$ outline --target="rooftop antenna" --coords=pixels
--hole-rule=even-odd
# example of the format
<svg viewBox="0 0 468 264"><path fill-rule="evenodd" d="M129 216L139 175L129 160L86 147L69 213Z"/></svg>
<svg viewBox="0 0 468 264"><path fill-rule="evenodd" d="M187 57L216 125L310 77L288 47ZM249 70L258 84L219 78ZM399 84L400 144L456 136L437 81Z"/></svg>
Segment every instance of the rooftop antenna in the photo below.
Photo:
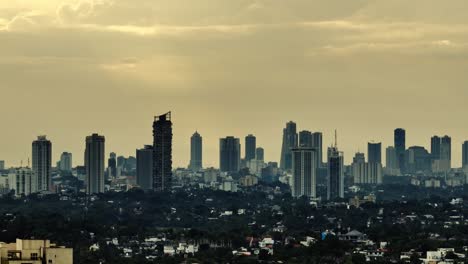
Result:
<svg viewBox="0 0 468 264"><path fill-rule="evenodd" d="M20 165L20 167L23 167L23 160L21 160Z"/></svg>
<svg viewBox="0 0 468 264"><path fill-rule="evenodd" d="M30 158L28 156L28 166L27 166L29 169L30 165Z"/></svg>
<svg viewBox="0 0 468 264"><path fill-rule="evenodd" d="M335 128L335 148L337 148L337 131Z"/></svg>

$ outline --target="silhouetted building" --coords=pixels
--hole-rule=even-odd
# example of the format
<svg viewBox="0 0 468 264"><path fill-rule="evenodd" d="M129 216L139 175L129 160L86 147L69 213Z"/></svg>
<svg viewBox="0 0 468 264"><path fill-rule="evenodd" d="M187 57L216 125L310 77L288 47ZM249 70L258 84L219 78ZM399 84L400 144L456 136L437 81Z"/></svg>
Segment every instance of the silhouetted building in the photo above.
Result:
<svg viewBox="0 0 468 264"><path fill-rule="evenodd" d="M465 141L462 146L462 167L464 168L468 168L468 141Z"/></svg>
<svg viewBox="0 0 468 264"><path fill-rule="evenodd" d="M401 128L397 128L394 132L394 145L396 153L398 165L399 170L400 169L401 173L405 173L405 164L406 138L406 132L405 130Z"/></svg>
<svg viewBox="0 0 468 264"><path fill-rule="evenodd" d="M32 194L35 192L48 191L52 190L51 173L52 147L52 143L44 136L39 136L37 140L32 143L32 169L34 174L31 189Z"/></svg>
<svg viewBox="0 0 468 264"><path fill-rule="evenodd" d="M296 123L295 123L291 121L286 124L286 128L283 129L282 151L281 152L280 167L284 170L288 170L292 169L292 148L296 148L298 144L298 137L297 132Z"/></svg>
<svg viewBox="0 0 468 264"><path fill-rule="evenodd" d="M447 171L451 169L451 139L449 136L439 137L434 135L431 139L431 153L432 167L432 171L438 173L442 173Z"/></svg>
<svg viewBox="0 0 468 264"><path fill-rule="evenodd" d="M327 190L327 200L333 200L337 198L344 198L344 160L343 153L339 151L337 147L336 146L328 148L328 167Z"/></svg>
<svg viewBox="0 0 468 264"><path fill-rule="evenodd" d="M153 149L153 189L156 191L163 191L171 189L172 185L172 139L173 135L172 132L171 111L165 114L157 117L156 116L153 125L153 134L154 140Z"/></svg>
<svg viewBox="0 0 468 264"><path fill-rule="evenodd" d="M299 132L299 147L310 148L314 147L313 146L312 140L312 132L304 130Z"/></svg>
<svg viewBox="0 0 468 264"><path fill-rule="evenodd" d="M256 137L250 134L251 135L246 136L245 141L245 161L249 161L255 159L256 153L255 154L256 148Z"/></svg>
<svg viewBox="0 0 468 264"><path fill-rule="evenodd" d="M440 158L442 160L446 160L450 161L450 167L448 168L451 168L451 137L447 136L445 136L441 138Z"/></svg>
<svg viewBox="0 0 468 264"><path fill-rule="evenodd" d="M316 132L312 134L312 147L316 149L317 151L317 157L318 161L317 166L319 167L323 167L323 137L321 132Z"/></svg>
<svg viewBox="0 0 468 264"><path fill-rule="evenodd" d="M371 163L382 163L382 147L381 143L368 142L368 162Z"/></svg>
<svg viewBox="0 0 468 264"><path fill-rule="evenodd" d="M202 138L198 132L196 132L192 135L191 140L191 157L189 167L190 170L194 171L198 171L202 169Z"/></svg>
<svg viewBox="0 0 468 264"><path fill-rule="evenodd" d="M137 184L144 190L149 190L153 189L153 146L147 145L142 149L137 149L136 154L136 158L137 162L136 171Z"/></svg>
<svg viewBox="0 0 468 264"><path fill-rule="evenodd" d="M420 172L427 172L431 171L431 156L427 150L423 147L419 146L411 146L407 151L407 172L413 173Z"/></svg>
<svg viewBox="0 0 468 264"><path fill-rule="evenodd" d="M72 154L68 152L64 152L61 154L60 163L59 161L60 167L58 168L62 171L66 171L70 172L72 169Z"/></svg>
<svg viewBox="0 0 468 264"><path fill-rule="evenodd" d="M316 150L312 148L301 147L292 149L293 158L292 179L292 184L291 188L293 197L302 197L300 196L314 197L314 199L317 195L316 190L317 181L316 180L317 160L316 155Z"/></svg>
<svg viewBox="0 0 468 264"><path fill-rule="evenodd" d="M86 138L85 160L86 174L86 180L87 186L86 191L87 195L99 193L103 193L105 189L104 182L104 178L105 164L104 160L105 154L105 137L97 134L93 134Z"/></svg>
<svg viewBox="0 0 468 264"><path fill-rule="evenodd" d="M5 161L1 160L0 161L0 171L3 170L5 170Z"/></svg>
<svg viewBox="0 0 468 264"><path fill-rule="evenodd" d="M433 160L438 160L440 159L441 151L441 138L438 136L433 136L431 139L431 155Z"/></svg>
<svg viewBox="0 0 468 264"><path fill-rule="evenodd" d="M108 160L108 178L115 178L118 176L117 169L117 160L116 155L113 151L111 154L110 152L110 156Z"/></svg>
<svg viewBox="0 0 468 264"><path fill-rule="evenodd" d="M220 139L220 170L223 172L238 172L240 169L240 143L239 139L230 136L225 138Z"/></svg>
<svg viewBox="0 0 468 264"><path fill-rule="evenodd" d="M264 149L260 147L256 149L256 160L262 161L266 160L264 158Z"/></svg>
<svg viewBox="0 0 468 264"><path fill-rule="evenodd" d="M395 148L391 146L388 146L386 150L386 167L392 169L397 169L398 167L397 157Z"/></svg>

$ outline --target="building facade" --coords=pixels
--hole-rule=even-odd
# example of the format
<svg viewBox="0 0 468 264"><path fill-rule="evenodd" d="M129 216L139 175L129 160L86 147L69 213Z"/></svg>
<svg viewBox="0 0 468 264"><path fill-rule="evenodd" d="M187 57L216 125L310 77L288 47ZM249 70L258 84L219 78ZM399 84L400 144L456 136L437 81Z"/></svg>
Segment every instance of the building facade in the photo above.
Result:
<svg viewBox="0 0 468 264"><path fill-rule="evenodd" d="M137 180L137 184L144 190L153 190L153 145L146 145L144 148L136 150L136 155L137 163L136 170Z"/></svg>
<svg viewBox="0 0 468 264"><path fill-rule="evenodd" d="M254 135L250 134L249 135L245 137L245 161L247 162L256 158L256 138Z"/></svg>
<svg viewBox="0 0 468 264"><path fill-rule="evenodd" d="M394 145L397 158L398 168L403 174L405 171L405 164L406 138L406 132L405 130L401 128L397 128L394 132Z"/></svg>
<svg viewBox="0 0 468 264"><path fill-rule="evenodd" d="M293 197L298 197L305 196L314 198L317 197L316 187L317 183L316 175L317 165L316 150L312 148L301 147L292 149L292 166L293 164L292 173L292 184L291 188Z"/></svg>
<svg viewBox="0 0 468 264"><path fill-rule="evenodd" d="M173 138L172 128L171 111L163 115L155 117L153 125L153 139L154 137L153 146L153 189L156 191L166 191L172 189L172 136Z"/></svg>
<svg viewBox="0 0 468 264"><path fill-rule="evenodd" d="M105 137L97 134L93 134L90 136L86 137L85 159L86 175L86 193L89 195L99 193L103 193L105 189L105 182L104 178L105 164L104 160L105 154Z"/></svg>
<svg viewBox="0 0 468 264"><path fill-rule="evenodd" d="M199 133L197 132L196 132L192 135L191 140L191 158L190 160L189 169L193 171L198 171L202 169L203 167L202 163L203 157L202 155L203 151L203 140Z"/></svg>
<svg viewBox="0 0 468 264"><path fill-rule="evenodd" d="M73 166L72 163L72 154L68 152L64 152L61 154L60 163L60 169L61 171L65 171L69 172L71 171Z"/></svg>
<svg viewBox="0 0 468 264"><path fill-rule="evenodd" d="M298 145L298 139L297 128L296 123L295 123L291 121L286 124L286 126L283 130L283 133L282 146L280 164L280 168L284 170L288 170L292 169L292 149L297 147Z"/></svg>
<svg viewBox="0 0 468 264"><path fill-rule="evenodd" d="M33 193L37 192L48 191L52 190L51 174L52 152L52 143L44 136L39 136L32 144L32 169L34 173L34 177L32 185L32 191Z"/></svg>
<svg viewBox="0 0 468 264"><path fill-rule="evenodd" d="M328 166L327 189L327 200L333 200L339 198L344 198L344 157L342 152L340 152L336 146L328 148Z"/></svg>
<svg viewBox="0 0 468 264"><path fill-rule="evenodd" d="M223 172L238 172L240 169L240 139L230 136L225 138L220 139L220 170Z"/></svg>
<svg viewBox="0 0 468 264"><path fill-rule="evenodd" d="M0 264L73 264L73 249L59 246L53 244L48 240L29 240L17 239L15 243L6 243L0 242Z"/></svg>

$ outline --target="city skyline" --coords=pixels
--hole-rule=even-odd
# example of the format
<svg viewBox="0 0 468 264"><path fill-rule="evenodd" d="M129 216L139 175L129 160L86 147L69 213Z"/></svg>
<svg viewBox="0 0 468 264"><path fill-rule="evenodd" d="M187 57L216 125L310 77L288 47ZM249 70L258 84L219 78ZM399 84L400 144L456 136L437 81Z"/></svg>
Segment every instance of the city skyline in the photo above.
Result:
<svg viewBox="0 0 468 264"><path fill-rule="evenodd" d="M358 144L349 144L343 139L347 139L353 142L357 141L340 131L340 150L350 155L345 155L345 164L350 165L353 160L354 154L360 152L368 156L368 144L373 142L382 144L382 155L381 153L382 164L385 165L386 154L385 149L390 146L394 146L394 130L390 130L391 137L384 140L376 136L373 138ZM438 133L431 134L426 138L422 140L418 138L416 142L424 142L420 144L413 143L414 138L408 131L408 129L403 128L406 132L406 149L415 146L422 146L431 153L431 144L432 137L439 135L448 135L452 140L451 150L452 152L452 167L457 168L462 166L462 145L468 139L459 138L458 141L451 135L442 131ZM194 132L200 132L200 130L194 131L190 133L189 139L182 139L187 142L176 142L175 139L179 138L175 131L174 136L173 147L178 146L179 153L172 153L175 157L173 160L173 168L186 167L190 162L190 138ZM203 163L205 168L212 167L219 168L219 139L227 136L225 135L215 139L217 146L212 146L206 147L204 142L209 142L214 140L204 137L203 148ZM74 166L80 165L84 165L84 161L79 154L85 151L84 147L80 145L82 149L74 152L67 148L60 148L54 140L47 133L47 139L51 141L54 145L52 153L52 166L55 166L56 162L60 161L63 152L69 152L76 155L73 160ZM276 146L276 151L267 144L260 143L259 145L264 146L265 153L268 157L267 161L280 162L281 152L281 138L276 140L272 140L272 146ZM0 160L4 160L7 167L18 167L27 165L27 161L32 157L29 150L29 156L22 159L17 163L0 155ZM135 146L132 151L121 153L113 150L118 148L106 143L106 155L117 152L117 156L134 157L136 156L135 148L140 146ZM332 145L334 140L332 132L328 134L322 132L319 128L312 131L321 132L324 138L323 151L328 147ZM249 132L244 135L234 136L242 139L251 134L254 134L259 142L266 142L256 133ZM299 143L299 132L310 129L295 121L297 126L298 140ZM241 142L241 157L245 157L245 142ZM98 133L106 136L106 142L110 141L105 133ZM215 153L206 152L214 149ZM187 148L185 152L179 147ZM151 138L145 142L151 141ZM180 160L179 157L185 157ZM147 143L142 145L148 145Z"/></svg>

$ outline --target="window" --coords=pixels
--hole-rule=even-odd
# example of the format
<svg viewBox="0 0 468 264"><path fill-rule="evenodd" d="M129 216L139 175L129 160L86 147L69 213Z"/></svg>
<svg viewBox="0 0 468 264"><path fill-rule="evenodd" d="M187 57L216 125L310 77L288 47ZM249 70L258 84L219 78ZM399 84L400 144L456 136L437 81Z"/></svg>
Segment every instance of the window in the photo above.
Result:
<svg viewBox="0 0 468 264"><path fill-rule="evenodd" d="M36 253L31 253L31 260L38 260L38 254Z"/></svg>

